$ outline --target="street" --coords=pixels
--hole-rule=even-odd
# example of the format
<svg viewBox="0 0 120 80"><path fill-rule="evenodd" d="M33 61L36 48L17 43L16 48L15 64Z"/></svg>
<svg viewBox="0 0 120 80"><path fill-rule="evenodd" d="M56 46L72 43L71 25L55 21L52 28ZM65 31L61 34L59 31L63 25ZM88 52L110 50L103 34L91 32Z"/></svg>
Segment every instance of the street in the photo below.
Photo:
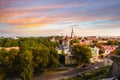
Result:
<svg viewBox="0 0 120 80"><path fill-rule="evenodd" d="M68 68L70 69L65 71L51 72L46 72L43 74L39 76L35 77L33 77L33 80L58 80L70 78L75 76L79 74L79 75L85 72L86 72L96 69L104 66L103 63L104 62L98 62L94 64L89 64L85 67L79 68ZM97 67L98 68L96 68L96 67Z"/></svg>

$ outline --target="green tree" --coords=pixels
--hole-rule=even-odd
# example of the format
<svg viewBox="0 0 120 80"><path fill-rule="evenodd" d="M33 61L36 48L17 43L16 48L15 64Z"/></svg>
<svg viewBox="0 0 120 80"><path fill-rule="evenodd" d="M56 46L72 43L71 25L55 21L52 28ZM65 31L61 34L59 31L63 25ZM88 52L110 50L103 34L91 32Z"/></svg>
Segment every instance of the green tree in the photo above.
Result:
<svg viewBox="0 0 120 80"><path fill-rule="evenodd" d="M8 71L7 69L8 73L7 71L8 75L11 75L11 72L13 74L17 74L18 76L20 67L19 62L20 64L19 55L18 53L20 52L18 50L12 49L8 52L9 61L9 65L5 67L7 67L6 70L8 67Z"/></svg>
<svg viewBox="0 0 120 80"><path fill-rule="evenodd" d="M0 38L0 47L3 47L3 40L4 39Z"/></svg>
<svg viewBox="0 0 120 80"><path fill-rule="evenodd" d="M59 54L59 61L61 64L65 64L65 56L64 52L61 54Z"/></svg>
<svg viewBox="0 0 120 80"><path fill-rule="evenodd" d="M34 56L33 60L34 62L34 66L35 72L42 71L40 70L46 69L49 61L49 50L46 46L42 45L41 46L34 48L33 48L32 52L33 50L33 56Z"/></svg>
<svg viewBox="0 0 120 80"><path fill-rule="evenodd" d="M88 63L90 59L92 56L91 49L87 46L76 45L75 47L74 45L73 52L74 56L75 54L76 60L78 65Z"/></svg>
<svg viewBox="0 0 120 80"><path fill-rule="evenodd" d="M5 47L13 47L18 46L18 40L17 40L10 38L4 38L2 41L2 46Z"/></svg>
<svg viewBox="0 0 120 80"><path fill-rule="evenodd" d="M23 80L32 80L33 72L33 65L32 67L33 61L32 62L33 57L32 54L29 50L25 50L23 51L22 51L20 55L21 64L20 68L21 66L21 76Z"/></svg>
<svg viewBox="0 0 120 80"><path fill-rule="evenodd" d="M5 79L6 75L5 70L6 70L4 66L4 60L7 55L7 51L4 49L0 49L0 79L3 80ZM3 75L3 76L2 77L2 75Z"/></svg>
<svg viewBox="0 0 120 80"><path fill-rule="evenodd" d="M2 71L3 69L3 71L6 75L6 77L9 77L14 75L18 75L19 73L19 67L18 69L19 65L18 52L18 50L12 49L8 52L4 49L0 50L0 67Z"/></svg>
<svg viewBox="0 0 120 80"><path fill-rule="evenodd" d="M78 39L74 39L70 41L70 43L71 45L75 43L79 43L79 40Z"/></svg>
<svg viewBox="0 0 120 80"><path fill-rule="evenodd" d="M57 67L59 64L59 55L55 49L54 47L49 47L50 52L49 55L49 62L48 67L49 69L53 69Z"/></svg>
<svg viewBox="0 0 120 80"><path fill-rule="evenodd" d="M118 47L115 51L116 55L120 55L120 45L118 45Z"/></svg>
<svg viewBox="0 0 120 80"><path fill-rule="evenodd" d="M5 47L9 47L11 43L11 42L10 38L4 38L3 41L3 46Z"/></svg>
<svg viewBox="0 0 120 80"><path fill-rule="evenodd" d="M107 45L118 45L118 41L116 40L109 40L107 43Z"/></svg>
<svg viewBox="0 0 120 80"><path fill-rule="evenodd" d="M92 43L97 44L98 41L96 40L92 40Z"/></svg>

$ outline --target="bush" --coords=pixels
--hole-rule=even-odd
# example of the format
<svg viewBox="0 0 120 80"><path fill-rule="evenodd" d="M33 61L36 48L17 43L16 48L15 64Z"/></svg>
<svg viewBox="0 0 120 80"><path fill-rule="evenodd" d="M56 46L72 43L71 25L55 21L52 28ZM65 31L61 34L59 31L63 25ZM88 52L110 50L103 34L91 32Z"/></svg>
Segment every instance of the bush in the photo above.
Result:
<svg viewBox="0 0 120 80"><path fill-rule="evenodd" d="M81 74L83 75L78 75L72 78L68 79L65 80L98 80L104 78L109 70L109 67L102 67L102 68L88 72Z"/></svg>

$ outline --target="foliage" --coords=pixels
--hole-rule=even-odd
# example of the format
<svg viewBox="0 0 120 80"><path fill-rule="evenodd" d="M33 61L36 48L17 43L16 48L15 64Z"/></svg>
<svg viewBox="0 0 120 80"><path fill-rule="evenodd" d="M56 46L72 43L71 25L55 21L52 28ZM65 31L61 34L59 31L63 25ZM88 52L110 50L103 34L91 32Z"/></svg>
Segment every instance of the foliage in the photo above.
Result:
<svg viewBox="0 0 120 80"><path fill-rule="evenodd" d="M33 64L32 58L33 58L32 54L29 50L26 50L22 51L20 55L20 58L21 62L20 60L21 64L21 76L23 80L32 80L33 70L33 68L32 64Z"/></svg>
<svg viewBox="0 0 120 80"><path fill-rule="evenodd" d="M2 44L3 47L11 47L18 46L18 40L13 39L9 38L4 38Z"/></svg>
<svg viewBox="0 0 120 80"><path fill-rule="evenodd" d="M92 53L90 48L87 46L76 45L75 47L74 45L73 52L74 56L75 54L76 60L78 65L86 63L88 63L91 57L92 57Z"/></svg>
<svg viewBox="0 0 120 80"><path fill-rule="evenodd" d="M50 51L49 58L49 62L48 67L49 69L53 69L59 65L59 56L57 52L53 47L49 47Z"/></svg>
<svg viewBox="0 0 120 80"><path fill-rule="evenodd" d="M5 49L1 49L0 52L0 71L4 74L9 77L10 76L14 74L19 73L18 70L20 69L18 68L19 66L18 60L19 61L18 55L18 51L13 49L11 49L8 53ZM11 75L11 73L12 73L12 74Z"/></svg>
<svg viewBox="0 0 120 80"><path fill-rule="evenodd" d="M92 40L92 43L97 43L97 40Z"/></svg>
<svg viewBox="0 0 120 80"><path fill-rule="evenodd" d="M71 45L75 43L79 43L79 40L78 39L74 39L70 41L70 43Z"/></svg>
<svg viewBox="0 0 120 80"><path fill-rule="evenodd" d="M3 40L4 39L0 38L0 47L4 46L3 45Z"/></svg>
<svg viewBox="0 0 120 80"><path fill-rule="evenodd" d="M118 45L118 47L115 51L116 55L120 55L120 45Z"/></svg>
<svg viewBox="0 0 120 80"><path fill-rule="evenodd" d="M50 42L49 38L36 38L30 37L32 38L20 38L17 40L9 38L0 38L0 45L1 47L6 47L19 46L20 48L20 50L11 49L10 51L7 51L3 48L4 49L0 49L0 75L5 75L3 76L8 78L12 76L16 76L16 74L19 78L20 77L24 80L31 80L34 73L35 75L36 73L41 71L45 69L53 69L59 65L59 55L56 50L55 47L59 46L58 43L52 42Z"/></svg>
<svg viewBox="0 0 120 80"><path fill-rule="evenodd" d="M42 37L36 37L24 38L20 37L19 39L5 38L0 38L0 47L13 47L17 46L27 48L27 47L31 47L32 46L33 47L38 46L42 44L44 44L46 46L51 46L56 47L60 45L56 42L50 42L49 37L44 38Z"/></svg>
<svg viewBox="0 0 120 80"><path fill-rule="evenodd" d="M107 74L109 70L109 67L102 67L102 68L92 71L84 73L81 75L79 75L69 79L62 79L65 80L99 80L105 78L105 77Z"/></svg>
<svg viewBox="0 0 120 80"><path fill-rule="evenodd" d="M44 45L42 46L36 47L32 49L33 55L34 56L33 59L34 63L34 67L35 71L40 71L47 68L48 63L49 59L48 60L49 53L49 49L45 46Z"/></svg>
<svg viewBox="0 0 120 80"><path fill-rule="evenodd" d="M118 45L118 41L116 40L110 40L105 44L110 45Z"/></svg>
<svg viewBox="0 0 120 80"><path fill-rule="evenodd" d="M65 54L59 54L59 61L61 64L65 64Z"/></svg>

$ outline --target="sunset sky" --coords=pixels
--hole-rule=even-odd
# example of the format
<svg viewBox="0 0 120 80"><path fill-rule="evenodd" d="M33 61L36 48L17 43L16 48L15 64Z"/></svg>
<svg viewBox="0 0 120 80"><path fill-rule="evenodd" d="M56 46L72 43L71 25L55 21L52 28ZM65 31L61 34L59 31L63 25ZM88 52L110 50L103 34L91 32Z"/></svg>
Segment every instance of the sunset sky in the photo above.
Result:
<svg viewBox="0 0 120 80"><path fill-rule="evenodd" d="M74 32L74 34L77 36L120 36L120 0L0 0L0 36L10 37L19 36L44 36L63 35L68 35L70 36L71 29L73 26Z"/></svg>

